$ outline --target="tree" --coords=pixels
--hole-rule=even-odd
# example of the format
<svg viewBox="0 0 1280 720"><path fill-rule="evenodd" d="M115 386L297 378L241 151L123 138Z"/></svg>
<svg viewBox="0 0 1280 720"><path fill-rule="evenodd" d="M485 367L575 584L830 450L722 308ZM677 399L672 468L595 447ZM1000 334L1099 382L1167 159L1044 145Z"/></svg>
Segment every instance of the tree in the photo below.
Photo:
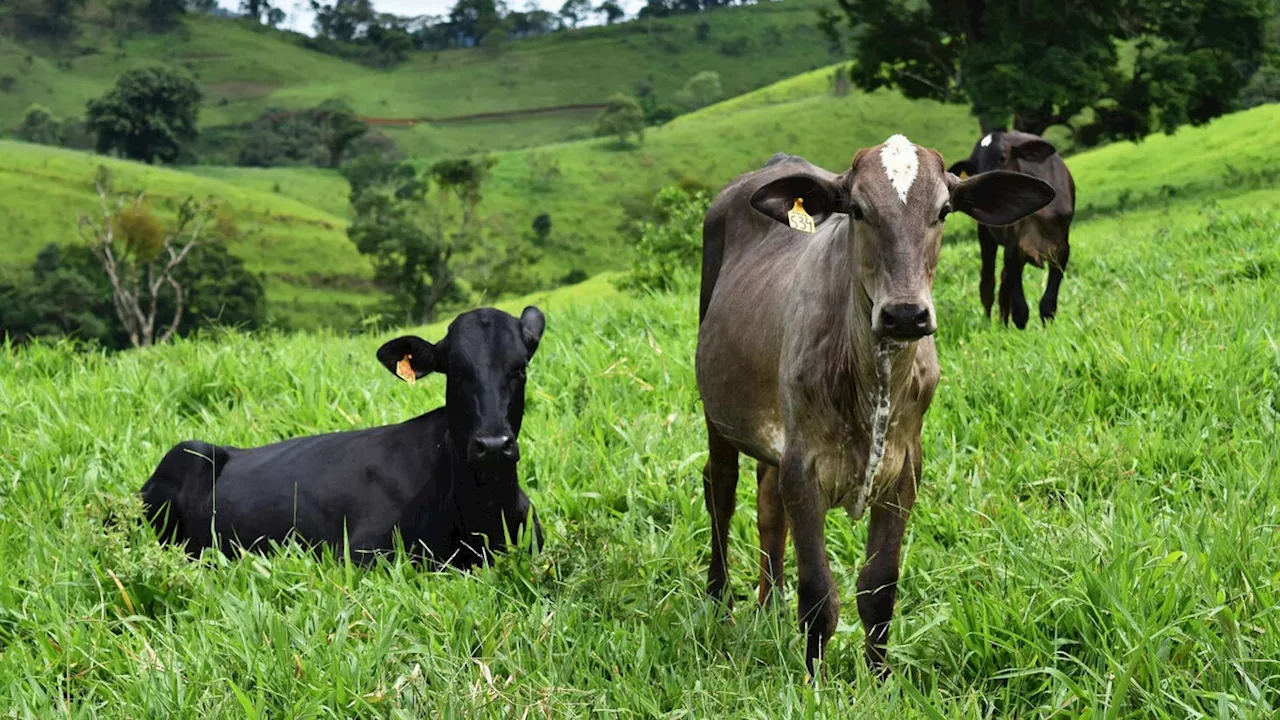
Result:
<svg viewBox="0 0 1280 720"><path fill-rule="evenodd" d="M189 197L179 208L175 223L168 228L156 217L141 193L131 198L124 195L112 197L110 172L100 166L95 185L100 203L101 221L84 214L80 218L81 234L107 274L111 284L113 306L134 348L165 342L175 334L182 322L186 303L183 286L176 271L193 249L204 240L203 233L212 215L212 208ZM166 285L173 291L173 304L168 323L157 336L161 291Z"/></svg>
<svg viewBox="0 0 1280 720"><path fill-rule="evenodd" d="M114 88L101 97L89 102L87 109L87 124L97 137L97 151L102 154L117 151L128 158L151 163L158 159L165 162L176 161L183 145L196 139L199 107L202 95L194 80L187 73L164 67L150 67L131 70L122 75Z"/></svg>
<svg viewBox="0 0 1280 720"><path fill-rule="evenodd" d="M505 3L495 0L458 0L449 14L449 22L453 29L461 39L464 46L474 46L488 33L501 25L507 10Z"/></svg>
<svg viewBox="0 0 1280 720"><path fill-rule="evenodd" d="M1158 128L1170 133L1183 123L1201 124L1226 111L1262 58L1268 0L1183 0L1175 5L1161 0L1026 0L1018 3L942 0L836 0L843 13L824 9L820 25L834 41L850 30L855 46L852 79L861 88L897 87L910 97L969 103L984 132L1008 127L1041 135L1051 124L1072 126L1080 143L1091 144L1106 139L1137 139ZM1092 109L1093 120L1076 128L1080 113Z"/></svg>
<svg viewBox="0 0 1280 720"><path fill-rule="evenodd" d="M178 22L180 17L185 14L187 7L187 0L145 0L138 10L139 16L145 21L152 31L159 32L173 28Z"/></svg>
<svg viewBox="0 0 1280 720"><path fill-rule="evenodd" d="M604 17L606 25L611 25L622 20L626 14L622 7L614 0L606 0L596 7L595 12Z"/></svg>
<svg viewBox="0 0 1280 720"><path fill-rule="evenodd" d="M531 226L534 233L534 244L540 246L545 246L549 238L552 227L552 220L550 214L546 213L542 213L534 218Z"/></svg>
<svg viewBox="0 0 1280 720"><path fill-rule="evenodd" d="M17 130L17 136L28 142L47 145L59 145L61 138L61 128L48 109L38 104L33 104L26 111L22 122Z"/></svg>
<svg viewBox="0 0 1280 720"><path fill-rule="evenodd" d="M611 97L597 120L596 136L616 136L619 145L625 144L630 136L634 135L638 142L643 142L643 136L645 123L643 110L635 98L619 93Z"/></svg>
<svg viewBox="0 0 1280 720"><path fill-rule="evenodd" d="M559 14L570 27L576 28L592 11L590 0L566 0L559 10Z"/></svg>
<svg viewBox="0 0 1280 720"><path fill-rule="evenodd" d="M495 28L486 34L481 40L480 45L488 55L495 57L500 56L505 49L508 39L507 33L500 28Z"/></svg>
<svg viewBox="0 0 1280 720"><path fill-rule="evenodd" d="M680 101L691 109L701 108L716 102L722 95L721 80L719 74L714 71L701 71L690 78L679 94Z"/></svg>
<svg viewBox="0 0 1280 720"><path fill-rule="evenodd" d="M344 107L340 107L329 111L321 123L321 136L329 154L329 167L334 168L339 167L344 153L353 142L366 134L368 130L368 126L357 118L352 111Z"/></svg>
<svg viewBox="0 0 1280 720"><path fill-rule="evenodd" d="M315 13L314 28L320 36L344 42L353 42L370 27L376 23L377 17L370 0L335 0L330 4L325 4L316 0L311 0L311 7Z"/></svg>
<svg viewBox="0 0 1280 720"><path fill-rule="evenodd" d="M275 6L270 0L241 0L239 7L242 15L252 19L256 22L274 27L278 26L286 17L284 11Z"/></svg>
<svg viewBox="0 0 1280 720"><path fill-rule="evenodd" d="M7 16L12 19L20 35L29 35L63 39L72 35L75 30L74 16L77 10L85 6L88 0L9 0L0 11L0 18Z"/></svg>
<svg viewBox="0 0 1280 720"><path fill-rule="evenodd" d="M441 303L458 292L454 256L470 247L476 236L475 211L481 197L482 186L493 163L491 159L442 160L421 173L408 163L389 163L373 157L363 157L344 167L344 175L350 184L353 219L346 232L359 251L372 259L377 283L392 294L394 302L408 323L433 321ZM439 191L433 200L427 193L433 182Z"/></svg>

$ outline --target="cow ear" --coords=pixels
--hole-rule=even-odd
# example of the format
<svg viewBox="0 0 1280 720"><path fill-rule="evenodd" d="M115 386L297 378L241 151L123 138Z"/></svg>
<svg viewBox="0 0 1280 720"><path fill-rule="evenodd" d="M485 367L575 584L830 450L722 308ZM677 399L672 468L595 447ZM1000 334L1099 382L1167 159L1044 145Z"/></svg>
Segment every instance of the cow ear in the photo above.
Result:
<svg viewBox="0 0 1280 720"><path fill-rule="evenodd" d="M814 220L814 224L820 224L833 213L847 213L849 203L842 176L834 180L807 173L798 173L778 178L761 187L753 193L750 202L755 209L784 225L789 225L788 212L792 210L797 198L802 199L804 209Z"/></svg>
<svg viewBox="0 0 1280 720"><path fill-rule="evenodd" d="M1042 208L1054 199L1056 193L1050 185L1039 179L1025 174L1006 171L991 171L970 177L955 184L951 192L951 202L954 209L966 213L983 224L997 226L1010 224Z"/></svg>
<svg viewBox="0 0 1280 720"><path fill-rule="evenodd" d="M1042 162L1056 153L1056 148L1050 143L1042 138L1032 137L1021 141L1012 147L1011 151L1016 158L1033 162Z"/></svg>
<svg viewBox="0 0 1280 720"><path fill-rule="evenodd" d="M416 336L403 336L390 341L381 346L377 352L377 359L390 371L405 380L399 371L401 362L407 360L409 367L414 374L414 380L419 379L432 372L444 372L443 354L439 348Z"/></svg>
<svg viewBox="0 0 1280 720"><path fill-rule="evenodd" d="M956 162L946 170L955 176L960 177L967 175L971 176L977 174L975 164L967 159Z"/></svg>
<svg viewBox="0 0 1280 720"><path fill-rule="evenodd" d="M528 351L530 360L536 351L545 328L545 317L539 308L535 306L529 306L524 309L521 315L522 337Z"/></svg>

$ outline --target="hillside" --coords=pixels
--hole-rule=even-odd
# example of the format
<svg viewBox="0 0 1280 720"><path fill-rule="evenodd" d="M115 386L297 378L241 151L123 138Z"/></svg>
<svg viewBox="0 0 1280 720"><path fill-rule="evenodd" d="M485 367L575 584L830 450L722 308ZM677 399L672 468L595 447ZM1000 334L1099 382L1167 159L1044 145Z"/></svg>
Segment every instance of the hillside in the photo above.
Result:
<svg viewBox="0 0 1280 720"><path fill-rule="evenodd" d="M106 165L115 174L117 187L122 190L145 190L159 211L171 213L185 197L216 198L236 222L241 238L229 247L253 270L265 273L271 311L300 327L353 322L372 301L369 263L357 253L344 234L345 220L281 194L175 170L109 159L85 153L0 140L0 227L6 228L3 245L5 257L0 265L11 267L29 262L45 244L77 242L77 216L97 211L98 199L92 185L97 166ZM292 179L284 184L298 187Z"/></svg>
<svg viewBox="0 0 1280 720"><path fill-rule="evenodd" d="M0 38L0 75L14 78L9 92L0 94L0 127L16 125L31 102L49 106L58 117L83 115L85 101L104 92L125 69L156 62L185 66L194 73L207 96L200 121L207 128L247 122L269 107L304 108L332 99L344 100L363 116L393 120L436 118L574 104L599 104L616 92L636 93L640 83L648 84L660 104L675 104L677 91L697 72L710 69L720 74L725 98L833 61L833 56L815 29L815 1L789 0L705 13L560 32L510 43L500 55L476 49L410 53L406 61L389 70L377 70L302 48L297 34L270 31L241 21L204 15L189 16L176 34L119 37L100 31L89 32L70 48L25 47ZM596 112L572 111L463 123L424 123L409 127L379 127L414 156L439 156L533 146L589 134ZM698 23L708 25L704 41L696 40Z"/></svg>
<svg viewBox="0 0 1280 720"><path fill-rule="evenodd" d="M649 130L642 147L618 149L610 140L588 140L500 154L481 210L509 234L522 234L540 212L552 215L551 241L538 272L548 283L575 269L591 274L628 265L629 215L644 206L660 186L684 180L716 188L740 172L758 167L776 150L800 154L830 169L845 167L856 148L874 144L897 131L952 158L966 154L976 138L977 126L962 107L907 100L891 92L830 94L828 67L746 94ZM348 322L373 300L367 294L368 264L353 251L342 230L347 210L347 184L335 172L310 168L219 168L155 169L114 161L108 163L150 190L174 199L189 192L228 196L251 237L234 248L254 269L268 272L271 305L301 327ZM1280 107L1272 105L1225 117L1203 128L1185 127L1173 136L1153 136L1139 144L1120 143L1069 158L1079 188L1081 214L1102 213L1166 203L1178 196L1218 197L1278 183L1273 159L1280 156L1280 139L1268 129L1280 123ZM89 181L100 158L7 142L0 153L0 182L25 201L0 206L0 217L10 229L5 265L27 263L44 244L73 238L75 213L92 207ZM535 181L530 158L558 166L559 176L543 186ZM948 232L961 237L973 226L958 218Z"/></svg>
<svg viewBox="0 0 1280 720"><path fill-rule="evenodd" d="M908 530L885 682L870 679L859 661L862 638L854 591L868 524L831 514L826 539L843 606L826 682L806 682L795 618L795 554L788 552L785 602L760 612L752 600L757 558L752 463L745 462L730 539L734 608L721 610L703 596L708 531L699 474L707 450L693 371L697 301L693 293L547 305L548 331L530 368L521 475L548 536L545 552L531 559L516 552L473 574L433 573L396 561L368 571L296 550L273 558L207 556L201 564L157 548L132 496L169 446L188 437L252 447L296 435L398 422L437 405L444 395L442 377L404 386L374 362L373 352L390 334L219 335L137 353L79 354L45 344L16 351L0 378L0 705L19 715L217 717L589 715L724 717L1271 717L1280 697L1273 661L1280 655L1280 558L1274 550L1280 524L1275 277L1280 268L1280 191L1273 187L1181 192L1225 159L1244 158L1278 120L1271 107L1153 142L1115 146L1073 158L1086 204L1101 194L1143 196L1169 183L1160 205L1083 218L1072 231L1073 257L1056 323L1017 333L984 320L978 299L978 254L972 245L944 246L935 294L942 381L923 430L924 471ZM1044 274L1032 271L1027 286L1039 289Z"/></svg>

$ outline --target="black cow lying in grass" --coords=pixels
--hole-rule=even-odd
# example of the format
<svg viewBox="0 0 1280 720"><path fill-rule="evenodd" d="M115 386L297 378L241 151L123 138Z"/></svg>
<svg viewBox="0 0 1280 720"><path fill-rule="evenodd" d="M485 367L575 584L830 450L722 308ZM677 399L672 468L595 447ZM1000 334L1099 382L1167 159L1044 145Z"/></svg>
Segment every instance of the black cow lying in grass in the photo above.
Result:
<svg viewBox="0 0 1280 720"><path fill-rule="evenodd" d="M410 382L435 371L446 375L446 405L397 425L292 439L261 448L241 449L188 440L170 450L140 492L149 518L161 542L181 544L193 556L216 543L225 552L236 546L262 552L291 537L316 548L326 546L363 564L393 549L396 532L415 557L464 568L486 561L532 519L536 546L541 549L542 533L531 503L519 485L517 468L527 366L543 334L545 319L537 307L528 307L518 319L496 309L479 309L462 315L452 322L445 338L435 346L413 335L391 340L376 353L383 366Z"/></svg>

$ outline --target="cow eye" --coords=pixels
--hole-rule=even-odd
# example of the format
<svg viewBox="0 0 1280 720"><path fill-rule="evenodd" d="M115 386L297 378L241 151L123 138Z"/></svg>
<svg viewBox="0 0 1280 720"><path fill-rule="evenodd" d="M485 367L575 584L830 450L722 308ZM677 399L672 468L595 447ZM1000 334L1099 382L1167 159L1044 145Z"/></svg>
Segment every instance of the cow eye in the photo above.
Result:
<svg viewBox="0 0 1280 720"><path fill-rule="evenodd" d="M859 221L864 219L864 214L860 206L855 202L850 202L850 214L854 219Z"/></svg>
<svg viewBox="0 0 1280 720"><path fill-rule="evenodd" d="M948 204L944 204L941 209L939 213L938 219L940 222L945 220L948 214L952 211L952 207Z"/></svg>

